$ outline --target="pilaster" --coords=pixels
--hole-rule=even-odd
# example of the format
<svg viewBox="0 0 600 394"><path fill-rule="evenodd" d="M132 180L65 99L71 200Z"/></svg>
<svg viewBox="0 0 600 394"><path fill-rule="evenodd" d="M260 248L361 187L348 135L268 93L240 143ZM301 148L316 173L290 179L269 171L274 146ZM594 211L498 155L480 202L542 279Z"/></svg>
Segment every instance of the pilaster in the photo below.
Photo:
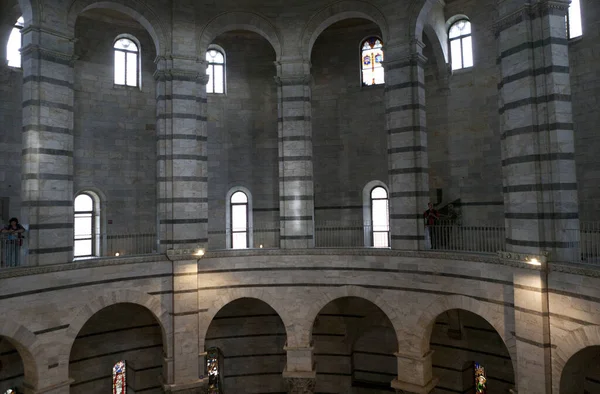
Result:
<svg viewBox="0 0 600 394"><path fill-rule="evenodd" d="M161 249L178 249L205 248L207 243L208 210L207 187L207 147L206 84L208 80L206 73L206 64L193 58L180 57L158 58L155 76L157 83L157 163L158 211Z"/></svg>
<svg viewBox="0 0 600 394"><path fill-rule="evenodd" d="M545 251L550 252L553 260L562 261L570 258L579 241L579 227L577 186L575 166L568 46L565 28L565 18L569 2L565 0L540 0L535 3L512 8L510 13L502 15L496 26L499 45L499 63L502 79L498 87L500 94L499 112L501 117L503 182L507 247L509 251L521 253L540 254Z"/></svg>
<svg viewBox="0 0 600 394"><path fill-rule="evenodd" d="M424 67L426 59L422 54L423 44L415 39L410 46L385 46L386 59L384 63L386 84L385 91L386 123L388 138L388 146L390 202L390 221L391 245L393 249L419 250L424 244L424 233L422 212L426 210L429 193L425 100Z"/></svg>
<svg viewBox="0 0 600 394"><path fill-rule="evenodd" d="M396 353L398 370L398 378L392 381L391 386L397 393L410 394L428 394L434 389L439 379L433 377L432 370L432 360L433 350L428 353L421 357Z"/></svg>
<svg viewBox="0 0 600 394"><path fill-rule="evenodd" d="M23 75L23 123L22 178L22 209L20 221L29 227L28 242L29 246L28 265L37 265L72 262L73 254L73 138L74 73L73 38L54 32L48 32L42 28L29 25L22 30L24 46L21 51Z"/></svg>
<svg viewBox="0 0 600 394"><path fill-rule="evenodd" d="M278 110L279 158L280 236L280 248L314 248L314 206L312 129L311 112L310 65L304 61L287 60L277 62Z"/></svg>

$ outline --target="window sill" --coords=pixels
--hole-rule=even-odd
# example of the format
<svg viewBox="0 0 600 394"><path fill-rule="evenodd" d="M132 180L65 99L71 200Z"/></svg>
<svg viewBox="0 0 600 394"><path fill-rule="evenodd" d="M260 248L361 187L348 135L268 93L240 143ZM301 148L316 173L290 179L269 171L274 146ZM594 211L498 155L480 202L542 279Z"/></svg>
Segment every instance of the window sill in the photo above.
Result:
<svg viewBox="0 0 600 394"><path fill-rule="evenodd" d="M139 86L133 86L123 85L113 84L113 88L115 89L126 90L131 90L142 91L142 88Z"/></svg>
<svg viewBox="0 0 600 394"><path fill-rule="evenodd" d="M474 66L470 66L472 67L467 67L459 69L453 70L452 71L452 75L458 75L468 73L474 70Z"/></svg>
<svg viewBox="0 0 600 394"><path fill-rule="evenodd" d="M568 46L575 45L579 43L583 40L583 35L581 36L570 39L568 39Z"/></svg>
<svg viewBox="0 0 600 394"><path fill-rule="evenodd" d="M380 89L385 89L385 83L381 84L371 85L361 85L361 90L365 90Z"/></svg>

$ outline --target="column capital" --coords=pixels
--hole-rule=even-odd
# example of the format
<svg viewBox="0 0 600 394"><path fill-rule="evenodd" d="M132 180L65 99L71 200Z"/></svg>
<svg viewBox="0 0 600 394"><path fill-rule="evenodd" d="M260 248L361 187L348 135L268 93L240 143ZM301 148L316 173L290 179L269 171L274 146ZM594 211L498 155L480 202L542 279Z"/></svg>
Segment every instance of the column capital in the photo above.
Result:
<svg viewBox="0 0 600 394"><path fill-rule="evenodd" d="M35 394L56 393L63 393L61 392L68 393L69 391L70 385L76 381L70 377L69 379L63 382L42 388L34 387L26 383L23 384L25 394Z"/></svg>
<svg viewBox="0 0 600 394"><path fill-rule="evenodd" d="M410 65L417 65L424 66L428 59L421 53L425 47L425 44L421 41L415 38L408 43L390 43L384 45L384 50L385 56L383 64L386 71Z"/></svg>
<svg viewBox="0 0 600 394"><path fill-rule="evenodd" d="M306 372L293 372L283 371L283 378L289 394L310 394L314 393L315 388L316 384L316 370Z"/></svg>
<svg viewBox="0 0 600 394"><path fill-rule="evenodd" d="M155 59L155 63L158 69L154 72L154 78L158 81L183 81L196 82L205 85L208 83L209 77L206 73L206 70L208 63L204 60L199 59L195 57L170 55L171 56L160 56Z"/></svg>
<svg viewBox="0 0 600 394"><path fill-rule="evenodd" d="M21 49L20 53L23 59L32 58L46 60L56 63L62 64L70 67L74 67L75 61L79 58L71 52L46 48L39 45L29 44Z"/></svg>

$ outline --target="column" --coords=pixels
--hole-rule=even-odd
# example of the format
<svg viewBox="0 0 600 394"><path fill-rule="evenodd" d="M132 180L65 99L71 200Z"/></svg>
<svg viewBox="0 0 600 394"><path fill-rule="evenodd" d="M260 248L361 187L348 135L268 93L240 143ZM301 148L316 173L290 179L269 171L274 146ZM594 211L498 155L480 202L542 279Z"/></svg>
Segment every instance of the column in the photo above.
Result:
<svg viewBox="0 0 600 394"><path fill-rule="evenodd" d="M401 394L428 394L434 389L439 379L433 377L432 372L432 358L433 350L421 357L410 355L396 353L398 370L398 378L393 381L391 387Z"/></svg>
<svg viewBox="0 0 600 394"><path fill-rule="evenodd" d="M22 191L22 208L20 221L29 226L28 241L29 248L28 265L38 265L65 263L73 260L73 102L74 98L73 87L73 39L57 32L48 33L45 29L35 26L28 26L22 30L23 41L22 56L23 82L23 102Z"/></svg>
<svg viewBox="0 0 600 394"><path fill-rule="evenodd" d="M280 248L314 248L314 201L312 149L311 99L310 84L310 65L302 61L281 61L276 63L277 68L278 102L279 164L280 233Z"/></svg>
<svg viewBox="0 0 600 394"><path fill-rule="evenodd" d="M158 61L158 69L155 75L157 82L157 170L159 237L162 250L171 249L197 250L205 248L207 243L208 204L207 193L207 148L206 85L208 78L205 72L207 66L202 62L172 57L168 59L163 58Z"/></svg>
<svg viewBox="0 0 600 394"><path fill-rule="evenodd" d="M424 67L426 59L422 54L424 44L414 39L409 45L399 45L389 44L385 46L385 86L386 123L388 138L388 144L390 203L390 222L391 244L393 249L419 250L424 244L423 212L427 209L429 193L425 100Z"/></svg>
<svg viewBox="0 0 600 394"><path fill-rule="evenodd" d="M183 394L193 394L205 392L207 380L204 376L204 352L200 353L199 336L199 317L198 280L197 271L198 261L190 256L183 255L176 251L168 251L167 255L173 265L173 306L172 310L173 328L173 354L171 359L165 360L166 369L168 377L164 385L165 392Z"/></svg>
<svg viewBox="0 0 600 394"><path fill-rule="evenodd" d="M516 387L520 393L543 394L550 394L552 390L552 346L550 334L550 325L547 277L547 265L544 256L535 256L542 265L536 269L516 268L513 276L514 286L514 309L516 357L513 361L515 368ZM511 259L524 261L526 256L517 257L513 253Z"/></svg>
<svg viewBox="0 0 600 394"><path fill-rule="evenodd" d="M538 254L548 250L552 260L568 260L571 250L577 246L579 237L578 200L575 163L568 48L565 29L565 16L568 9L569 0L540 0L530 5L522 1L500 1L501 18L496 27L499 46L499 62L502 80L499 84L504 199L507 249L512 252Z"/></svg>
<svg viewBox="0 0 600 394"><path fill-rule="evenodd" d="M286 367L283 373L283 378L289 393L298 394L310 394L314 393L316 382L316 371L313 356L314 349L312 346L298 347L292 347L286 346L284 349L287 353Z"/></svg>

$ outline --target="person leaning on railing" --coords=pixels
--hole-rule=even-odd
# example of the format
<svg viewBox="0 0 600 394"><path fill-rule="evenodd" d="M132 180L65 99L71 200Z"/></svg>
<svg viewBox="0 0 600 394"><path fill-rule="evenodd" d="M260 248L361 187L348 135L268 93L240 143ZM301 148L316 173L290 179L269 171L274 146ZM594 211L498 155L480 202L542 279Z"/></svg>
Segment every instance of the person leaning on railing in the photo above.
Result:
<svg viewBox="0 0 600 394"><path fill-rule="evenodd" d="M425 220L425 224L426 246L427 249L435 249L437 246L437 235L433 227L440 218L440 214L437 210L433 208L433 205L430 201L428 204L428 210L425 211L423 215Z"/></svg>
<svg viewBox="0 0 600 394"><path fill-rule="evenodd" d="M24 227L20 225L17 218L11 218L8 225L1 230L2 236L3 256L3 266L14 267L19 265L20 250L23 240L23 234L25 231Z"/></svg>

